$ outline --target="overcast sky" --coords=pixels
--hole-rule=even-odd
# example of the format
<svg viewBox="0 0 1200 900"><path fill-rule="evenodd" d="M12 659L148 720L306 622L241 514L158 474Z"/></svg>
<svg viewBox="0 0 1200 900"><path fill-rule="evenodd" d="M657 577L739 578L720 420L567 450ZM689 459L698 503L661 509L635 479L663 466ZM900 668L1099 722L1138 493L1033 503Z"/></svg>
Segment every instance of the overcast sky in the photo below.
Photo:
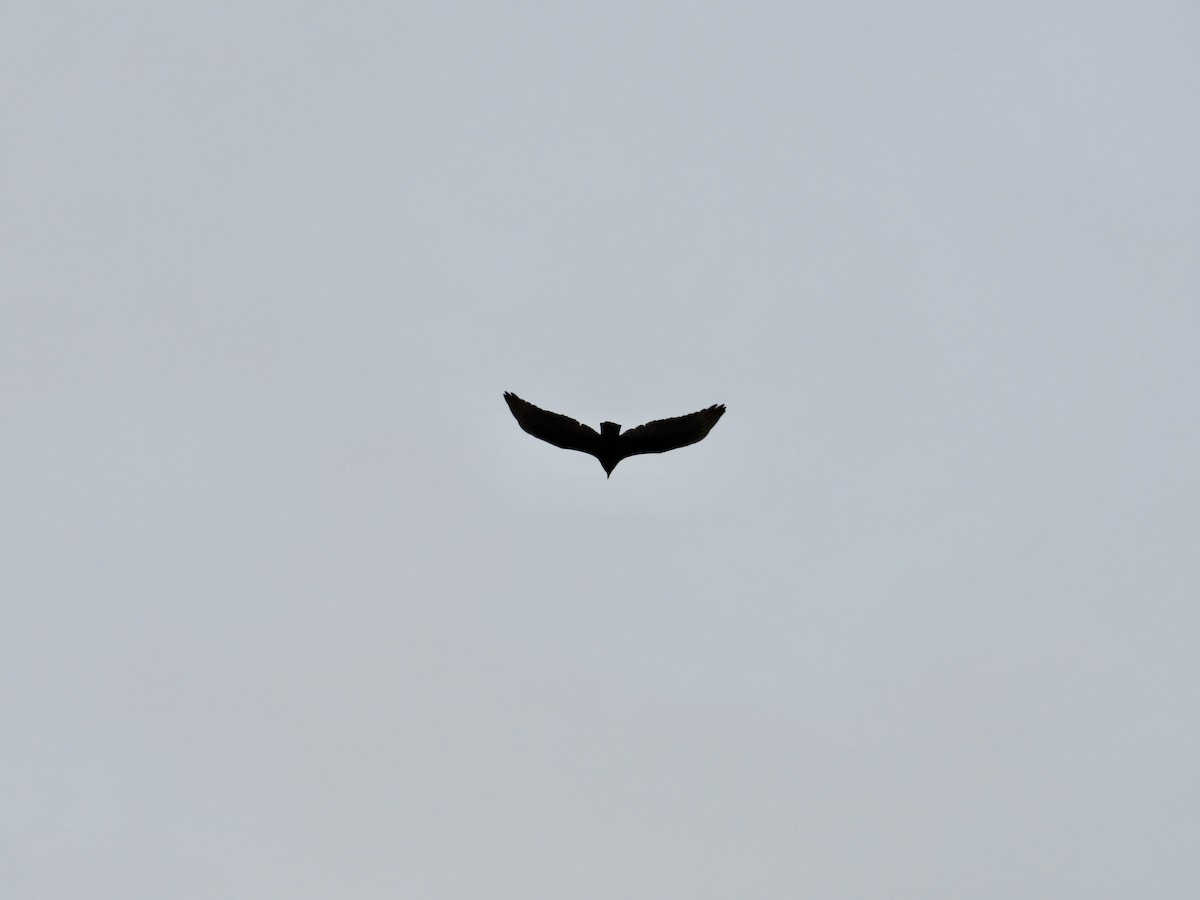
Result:
<svg viewBox="0 0 1200 900"><path fill-rule="evenodd" d="M1200 894L1200 15L1195 2L433 3L15 2L0 6L0 888L7 898L390 898L554 900L785 898L1194 898ZM672 454L628 459L607 480L597 461L524 435L501 399L505 390L588 423L637 424L725 402L729 411L704 442Z"/></svg>

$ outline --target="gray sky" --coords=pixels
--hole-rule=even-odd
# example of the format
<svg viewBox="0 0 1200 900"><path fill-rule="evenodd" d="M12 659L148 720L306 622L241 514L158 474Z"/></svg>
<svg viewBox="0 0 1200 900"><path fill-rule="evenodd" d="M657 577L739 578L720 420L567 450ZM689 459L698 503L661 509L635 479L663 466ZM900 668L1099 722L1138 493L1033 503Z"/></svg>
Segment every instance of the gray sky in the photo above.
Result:
<svg viewBox="0 0 1200 900"><path fill-rule="evenodd" d="M0 528L0 895L17 898L998 898L1194 898L1200 890L1200 483L1200 116L1200 15L1194 3L518 3L17 3L0 9ZM517 429L502 391L589 422L639 423L726 402L729 412L701 445L624 462L609 481L595 460L539 443Z"/></svg>

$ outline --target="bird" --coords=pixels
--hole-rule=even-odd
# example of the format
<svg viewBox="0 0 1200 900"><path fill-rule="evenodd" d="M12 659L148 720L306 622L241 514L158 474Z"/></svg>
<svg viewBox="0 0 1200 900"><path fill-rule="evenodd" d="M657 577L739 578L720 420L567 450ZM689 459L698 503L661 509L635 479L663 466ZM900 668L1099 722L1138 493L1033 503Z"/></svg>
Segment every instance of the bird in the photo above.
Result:
<svg viewBox="0 0 1200 900"><path fill-rule="evenodd" d="M609 478L619 461L634 455L665 452L699 442L706 436L725 412L725 406L721 403L684 416L653 421L621 432L621 426L613 422L602 422L600 432L567 416L541 409L510 392L504 392L504 398L520 427L528 433L557 447L584 452L597 457Z"/></svg>

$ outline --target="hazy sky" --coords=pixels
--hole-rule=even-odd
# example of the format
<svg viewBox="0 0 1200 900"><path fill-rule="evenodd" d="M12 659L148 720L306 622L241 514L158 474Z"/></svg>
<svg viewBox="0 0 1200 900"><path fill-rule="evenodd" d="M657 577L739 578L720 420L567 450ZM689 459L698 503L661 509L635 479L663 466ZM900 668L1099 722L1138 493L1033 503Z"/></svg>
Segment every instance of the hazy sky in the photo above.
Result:
<svg viewBox="0 0 1200 900"><path fill-rule="evenodd" d="M10 898L429 898L433 900L726 900L730 898L1196 898L1200 893L1200 16L1195 2L435 3L16 3L0 6L0 890ZM725 402L729 412L701 445L624 462L609 481L596 461L521 433L501 398L505 389L588 422L637 423Z"/></svg>

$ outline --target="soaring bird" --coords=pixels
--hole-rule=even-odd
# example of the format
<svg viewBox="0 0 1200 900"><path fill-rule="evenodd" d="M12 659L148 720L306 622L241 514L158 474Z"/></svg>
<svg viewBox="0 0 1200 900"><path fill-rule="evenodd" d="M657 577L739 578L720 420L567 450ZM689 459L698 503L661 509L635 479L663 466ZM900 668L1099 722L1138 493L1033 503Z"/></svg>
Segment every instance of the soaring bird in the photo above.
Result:
<svg viewBox="0 0 1200 900"><path fill-rule="evenodd" d="M557 447L584 452L597 457L609 478L619 462L629 456L650 453L660 453L696 443L705 437L725 412L725 406L720 404L680 417L652 421L621 433L621 425L611 422L602 422L600 432L569 417L541 409L509 392L505 392L504 397L514 417L524 431Z"/></svg>

